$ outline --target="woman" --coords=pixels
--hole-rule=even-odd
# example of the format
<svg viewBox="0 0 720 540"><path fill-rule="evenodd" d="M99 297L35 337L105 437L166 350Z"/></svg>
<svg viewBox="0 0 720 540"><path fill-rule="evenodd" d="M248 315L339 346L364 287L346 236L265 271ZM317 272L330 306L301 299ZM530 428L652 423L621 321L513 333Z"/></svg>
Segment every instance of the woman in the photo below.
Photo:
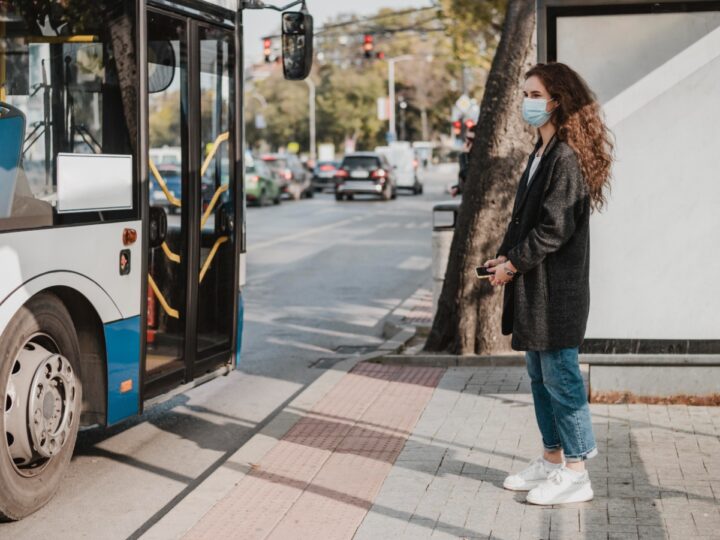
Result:
<svg viewBox="0 0 720 540"><path fill-rule="evenodd" d="M512 334L512 348L525 351L537 421L543 440L544 454L522 471L505 479L504 488L528 492L527 502L548 505L587 501L594 496L584 461L597 454L587 398L578 363L578 350L584 338L589 308L589 219L591 211L603 208L609 184L613 146L609 131L602 120L597 100L580 76L563 63L536 64L526 75L524 86L523 118L539 130L539 139L520 182L510 223L496 258L484 263L493 274L491 281L496 286L504 285L503 334Z"/></svg>

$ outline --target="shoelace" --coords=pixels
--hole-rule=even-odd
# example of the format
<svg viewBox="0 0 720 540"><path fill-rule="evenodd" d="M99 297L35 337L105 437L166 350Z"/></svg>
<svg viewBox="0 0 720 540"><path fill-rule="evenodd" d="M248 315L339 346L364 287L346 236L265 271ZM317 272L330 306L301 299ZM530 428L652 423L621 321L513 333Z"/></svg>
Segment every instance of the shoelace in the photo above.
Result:
<svg viewBox="0 0 720 540"><path fill-rule="evenodd" d="M552 471L551 471L549 475L548 476L548 480L558 485L562 483L562 469L556 469Z"/></svg>

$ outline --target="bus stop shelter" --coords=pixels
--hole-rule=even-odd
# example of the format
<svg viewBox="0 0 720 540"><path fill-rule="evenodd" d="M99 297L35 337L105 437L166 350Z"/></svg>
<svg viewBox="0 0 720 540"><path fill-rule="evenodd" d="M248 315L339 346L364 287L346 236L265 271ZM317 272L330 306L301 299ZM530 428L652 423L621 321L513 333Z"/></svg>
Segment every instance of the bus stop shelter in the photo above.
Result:
<svg viewBox="0 0 720 540"><path fill-rule="evenodd" d="M580 73L596 93L615 138L616 154L612 191L606 211L592 215L591 310L584 353L615 354L607 362L659 366L664 369L640 370L638 384L626 381L632 372L626 368L613 382L631 392L665 395L669 393L715 394L720 384L720 245L716 237L720 228L720 188L717 159L720 148L720 2L703 0L673 2L610 0L538 0L537 37L539 61L564 61Z"/></svg>

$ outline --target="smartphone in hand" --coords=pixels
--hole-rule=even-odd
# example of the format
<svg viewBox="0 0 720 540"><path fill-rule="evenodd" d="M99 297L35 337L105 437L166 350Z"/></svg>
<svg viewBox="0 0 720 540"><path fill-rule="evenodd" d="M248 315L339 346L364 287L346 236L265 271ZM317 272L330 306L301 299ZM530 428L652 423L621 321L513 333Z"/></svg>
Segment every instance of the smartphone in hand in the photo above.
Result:
<svg viewBox="0 0 720 540"><path fill-rule="evenodd" d="M480 267L476 267L476 274L478 278L483 279L488 279L494 275L493 273L489 272L487 267L483 266L478 266Z"/></svg>

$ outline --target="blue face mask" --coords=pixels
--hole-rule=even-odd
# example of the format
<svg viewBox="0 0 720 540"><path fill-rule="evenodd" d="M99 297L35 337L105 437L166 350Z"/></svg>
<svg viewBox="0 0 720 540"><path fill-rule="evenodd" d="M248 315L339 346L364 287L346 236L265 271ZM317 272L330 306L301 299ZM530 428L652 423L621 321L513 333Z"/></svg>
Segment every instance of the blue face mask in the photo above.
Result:
<svg viewBox="0 0 720 540"><path fill-rule="evenodd" d="M525 97L523 101L522 112L524 120L534 127L540 127L548 122L553 112L546 112L547 103L554 100L552 99L547 101L541 98L529 98Z"/></svg>

